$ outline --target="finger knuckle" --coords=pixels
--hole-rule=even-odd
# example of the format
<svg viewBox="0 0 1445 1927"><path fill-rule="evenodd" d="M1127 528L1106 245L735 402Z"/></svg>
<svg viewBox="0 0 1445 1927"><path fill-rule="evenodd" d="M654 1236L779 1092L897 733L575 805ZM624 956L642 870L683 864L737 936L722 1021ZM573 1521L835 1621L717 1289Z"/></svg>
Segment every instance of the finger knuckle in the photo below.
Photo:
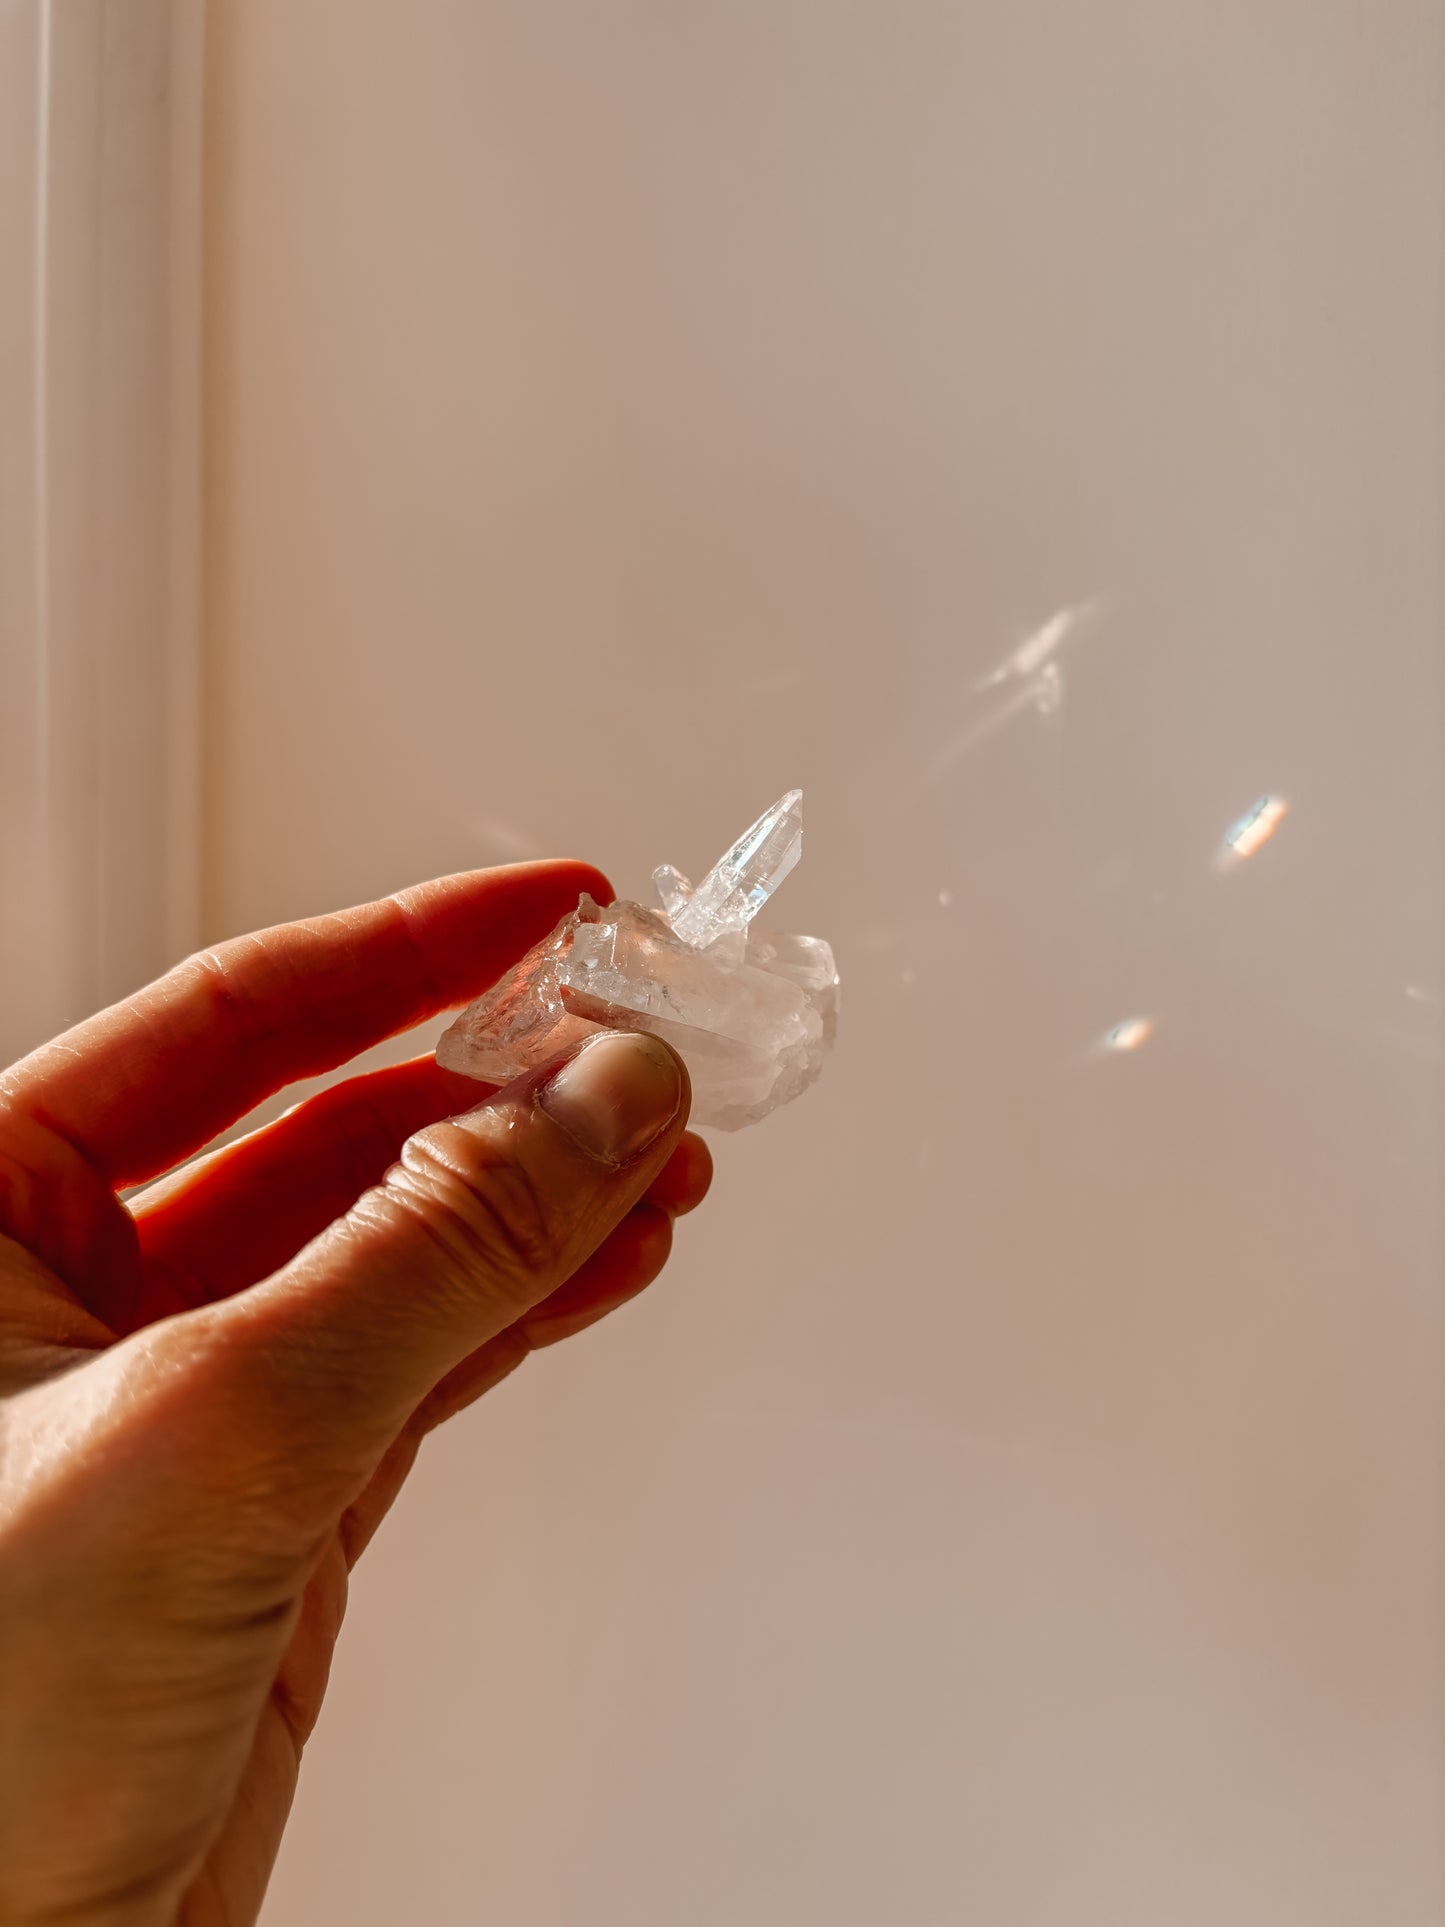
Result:
<svg viewBox="0 0 1445 1927"><path fill-rule="evenodd" d="M409 1140L387 1183L399 1203L407 1207L448 1261L473 1290L480 1276L518 1305L529 1305L543 1292L555 1262L557 1235L546 1203L526 1170L453 1127L440 1127Z"/></svg>

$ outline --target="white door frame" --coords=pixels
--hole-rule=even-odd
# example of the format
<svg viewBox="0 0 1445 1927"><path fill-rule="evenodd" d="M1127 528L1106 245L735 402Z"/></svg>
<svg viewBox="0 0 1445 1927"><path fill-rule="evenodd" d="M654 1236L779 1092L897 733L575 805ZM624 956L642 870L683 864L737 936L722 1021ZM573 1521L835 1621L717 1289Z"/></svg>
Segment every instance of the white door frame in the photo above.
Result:
<svg viewBox="0 0 1445 1927"><path fill-rule="evenodd" d="M202 118L204 0L0 0L0 750L0 1061L149 977L196 942L199 871L199 708Z"/></svg>

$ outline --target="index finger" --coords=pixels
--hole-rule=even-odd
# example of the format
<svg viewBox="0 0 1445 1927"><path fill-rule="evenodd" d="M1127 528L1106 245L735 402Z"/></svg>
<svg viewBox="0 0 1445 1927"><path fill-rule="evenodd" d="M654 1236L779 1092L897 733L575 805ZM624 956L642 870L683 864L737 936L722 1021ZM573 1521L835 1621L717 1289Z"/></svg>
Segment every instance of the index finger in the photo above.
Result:
<svg viewBox="0 0 1445 1927"><path fill-rule="evenodd" d="M113 1187L137 1183L165 1171L283 1085L336 1067L365 1048L465 1001L493 981L574 906L583 890L607 902L612 890L602 874L581 863L554 861L464 873L415 886L375 903L258 932L198 953L146 988L37 1050L0 1078L0 1095L71 1142Z"/></svg>

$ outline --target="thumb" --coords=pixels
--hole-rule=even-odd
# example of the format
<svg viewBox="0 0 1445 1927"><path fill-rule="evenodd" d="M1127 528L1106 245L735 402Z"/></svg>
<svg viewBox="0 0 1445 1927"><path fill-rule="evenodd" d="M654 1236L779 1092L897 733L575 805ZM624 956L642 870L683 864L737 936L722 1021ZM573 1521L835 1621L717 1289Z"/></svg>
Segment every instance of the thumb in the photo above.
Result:
<svg viewBox="0 0 1445 1927"><path fill-rule="evenodd" d="M205 1349L223 1381L238 1372L252 1425L264 1428L298 1484L330 1470L348 1482L367 1475L420 1401L448 1371L559 1287L623 1219L667 1161L686 1122L690 1085L676 1053L651 1035L607 1032L591 1038L571 1057L503 1089L474 1110L416 1133L383 1181L269 1280L211 1309L216 1345ZM210 1408L236 1410L232 1398L220 1397Z"/></svg>

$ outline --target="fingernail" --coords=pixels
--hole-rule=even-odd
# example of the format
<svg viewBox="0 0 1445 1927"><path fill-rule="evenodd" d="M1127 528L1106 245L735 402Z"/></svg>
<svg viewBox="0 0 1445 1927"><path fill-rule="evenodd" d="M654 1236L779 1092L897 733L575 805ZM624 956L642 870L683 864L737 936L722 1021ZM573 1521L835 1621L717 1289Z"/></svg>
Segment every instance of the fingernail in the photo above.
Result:
<svg viewBox="0 0 1445 1927"><path fill-rule="evenodd" d="M657 1039L645 1033L606 1032L589 1040L538 1092L537 1103L586 1155L618 1167L636 1157L664 1131L677 1115L682 1099L682 1079L676 1056Z"/></svg>

